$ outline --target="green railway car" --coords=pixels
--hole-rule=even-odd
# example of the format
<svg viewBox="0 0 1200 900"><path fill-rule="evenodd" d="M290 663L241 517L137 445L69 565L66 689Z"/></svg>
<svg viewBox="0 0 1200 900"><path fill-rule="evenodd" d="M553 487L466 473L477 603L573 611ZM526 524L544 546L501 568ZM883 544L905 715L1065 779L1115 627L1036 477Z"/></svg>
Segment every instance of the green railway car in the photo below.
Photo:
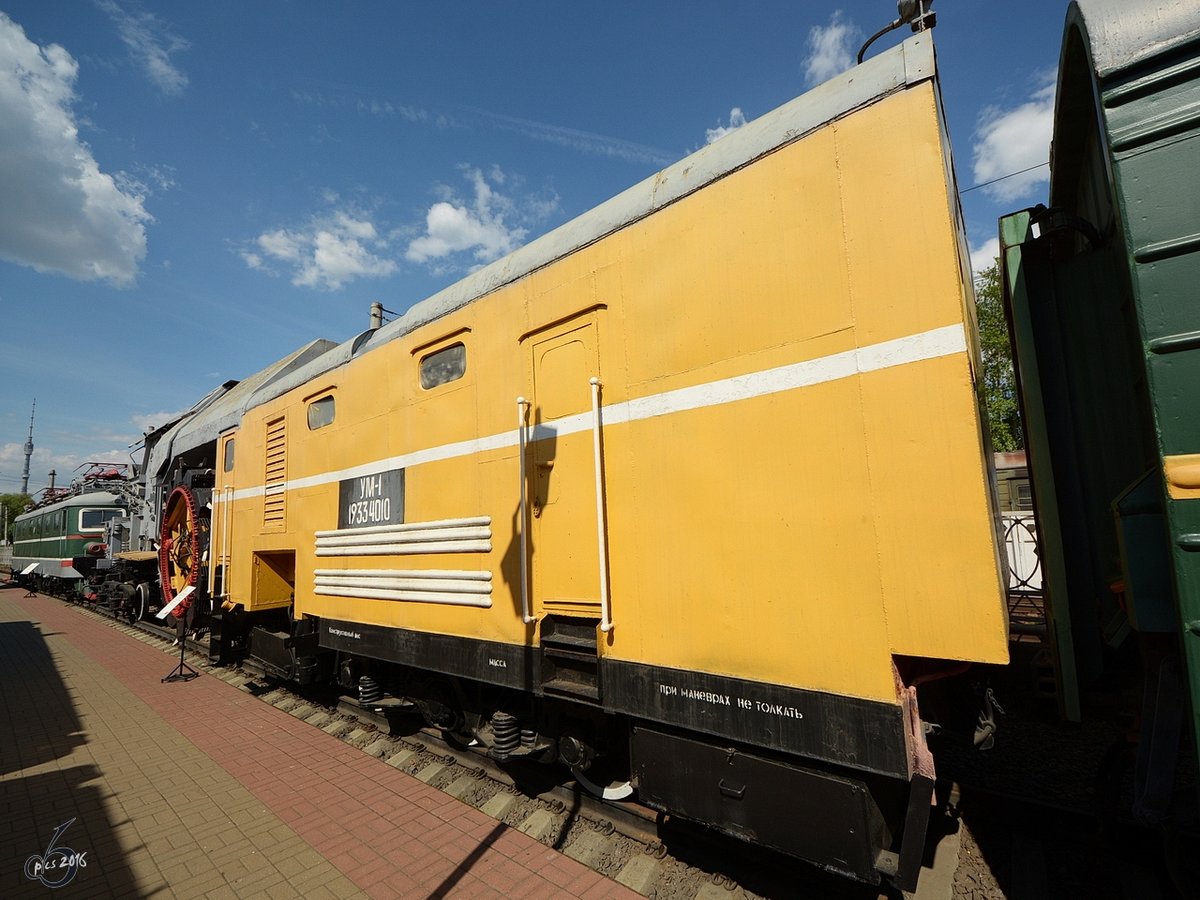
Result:
<svg viewBox="0 0 1200 900"><path fill-rule="evenodd" d="M83 577L76 567L75 559L104 555L106 522L126 514L119 495L103 491L73 495L41 506L18 516L14 521L12 571L22 583L56 593L73 590Z"/></svg>
<svg viewBox="0 0 1200 900"><path fill-rule="evenodd" d="M1135 3L1113 0L1081 0L1069 8L1062 46L1051 165L1050 206L1016 212L1000 221L1002 275L1023 401L1031 476L1040 526L1049 614L1063 714L1077 720L1087 715L1090 689L1122 671L1141 671L1145 680L1133 808L1140 821L1159 822L1172 818L1173 788L1189 729L1200 740L1200 345L1200 177L1200 4L1190 1Z"/></svg>

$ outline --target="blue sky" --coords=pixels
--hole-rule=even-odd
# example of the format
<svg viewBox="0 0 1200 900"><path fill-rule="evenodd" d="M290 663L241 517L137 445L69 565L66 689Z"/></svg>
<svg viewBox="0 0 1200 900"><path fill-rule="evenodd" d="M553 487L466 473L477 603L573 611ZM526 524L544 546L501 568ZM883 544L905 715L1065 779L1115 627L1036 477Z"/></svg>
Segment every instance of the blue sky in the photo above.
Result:
<svg viewBox="0 0 1200 900"><path fill-rule="evenodd" d="M63 481L84 460L128 460L128 445L224 380L244 378L317 336L341 341L366 328L372 299L398 312L473 270L600 203L740 124L763 114L849 66L863 39L896 15L891 0L848 0L839 4L785 2L425 3L208 0L198 3L115 0L0 0L0 493L18 489L31 402L38 399L30 490L42 488L52 467ZM1046 160L1054 77L1066 0L938 0L935 39L960 189ZM962 195L973 256L991 258L998 214L1045 200L1045 167ZM871 52L896 43L907 30L881 39Z"/></svg>

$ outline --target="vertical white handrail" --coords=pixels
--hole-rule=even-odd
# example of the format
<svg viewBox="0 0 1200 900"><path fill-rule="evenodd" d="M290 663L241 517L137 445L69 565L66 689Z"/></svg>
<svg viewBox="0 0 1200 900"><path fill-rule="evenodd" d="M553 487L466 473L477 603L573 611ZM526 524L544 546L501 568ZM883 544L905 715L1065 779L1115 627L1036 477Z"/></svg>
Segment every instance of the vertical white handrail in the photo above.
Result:
<svg viewBox="0 0 1200 900"><path fill-rule="evenodd" d="M209 506L211 512L210 517L210 545L208 549L208 572L207 577L208 589L211 599L215 599L213 592L215 588L215 571L219 561L217 547L211 539L211 527L214 527L224 513L223 504L223 490L214 490Z"/></svg>
<svg viewBox="0 0 1200 900"><path fill-rule="evenodd" d="M221 597L226 600L230 595L228 583L230 566L230 531L232 520L232 510L234 490L232 486L226 486L222 491L222 572Z"/></svg>
<svg viewBox="0 0 1200 900"><path fill-rule="evenodd" d="M600 398L601 380L597 377L592 377L589 382L591 386L593 425L593 438L596 502L598 554L601 609L601 632L608 633L613 627L609 596L607 543L605 525L601 439Z"/></svg>
<svg viewBox="0 0 1200 900"><path fill-rule="evenodd" d="M527 442L526 425L528 401L523 397L517 397L518 415L519 477L519 515L518 526L520 533L520 562L522 619L525 624L532 624L535 620L530 611L528 584L528 562L527 531L528 527L527 506L526 468Z"/></svg>

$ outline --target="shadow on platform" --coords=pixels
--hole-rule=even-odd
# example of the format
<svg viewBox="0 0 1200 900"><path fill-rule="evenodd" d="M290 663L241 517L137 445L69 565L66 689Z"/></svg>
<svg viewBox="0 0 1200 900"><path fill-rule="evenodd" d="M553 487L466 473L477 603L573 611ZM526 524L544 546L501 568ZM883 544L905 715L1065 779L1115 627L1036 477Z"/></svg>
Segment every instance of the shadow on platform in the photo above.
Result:
<svg viewBox="0 0 1200 900"><path fill-rule="evenodd" d="M125 823L112 820L109 808L117 807L107 795L101 771L91 762L72 766L63 762L88 740L66 682L43 635L32 621L0 621L0 726L6 733L0 744L0 809L5 810L0 837L0 897L53 896L57 898L108 896L143 897L115 830ZM74 876L68 870L75 859Z"/></svg>

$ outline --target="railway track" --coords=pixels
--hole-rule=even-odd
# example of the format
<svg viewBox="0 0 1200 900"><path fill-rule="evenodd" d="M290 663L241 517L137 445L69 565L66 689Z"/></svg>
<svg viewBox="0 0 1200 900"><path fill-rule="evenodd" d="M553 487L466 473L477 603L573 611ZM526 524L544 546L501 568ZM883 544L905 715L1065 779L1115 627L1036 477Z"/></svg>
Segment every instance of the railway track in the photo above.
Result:
<svg viewBox="0 0 1200 900"><path fill-rule="evenodd" d="M513 761L500 765L485 755L450 743L413 714L368 708L329 689L304 689L276 682L247 667L214 667L208 662L206 645L188 638L185 649L188 663L204 674L221 679L448 794L646 896L668 900L759 898L832 898L836 900L870 900L901 897L900 893L852 882L777 853L731 839L632 802L602 800L585 791L560 767ZM120 632L174 654L175 631L143 620L134 624L92 604L78 604L83 613L103 618Z"/></svg>

